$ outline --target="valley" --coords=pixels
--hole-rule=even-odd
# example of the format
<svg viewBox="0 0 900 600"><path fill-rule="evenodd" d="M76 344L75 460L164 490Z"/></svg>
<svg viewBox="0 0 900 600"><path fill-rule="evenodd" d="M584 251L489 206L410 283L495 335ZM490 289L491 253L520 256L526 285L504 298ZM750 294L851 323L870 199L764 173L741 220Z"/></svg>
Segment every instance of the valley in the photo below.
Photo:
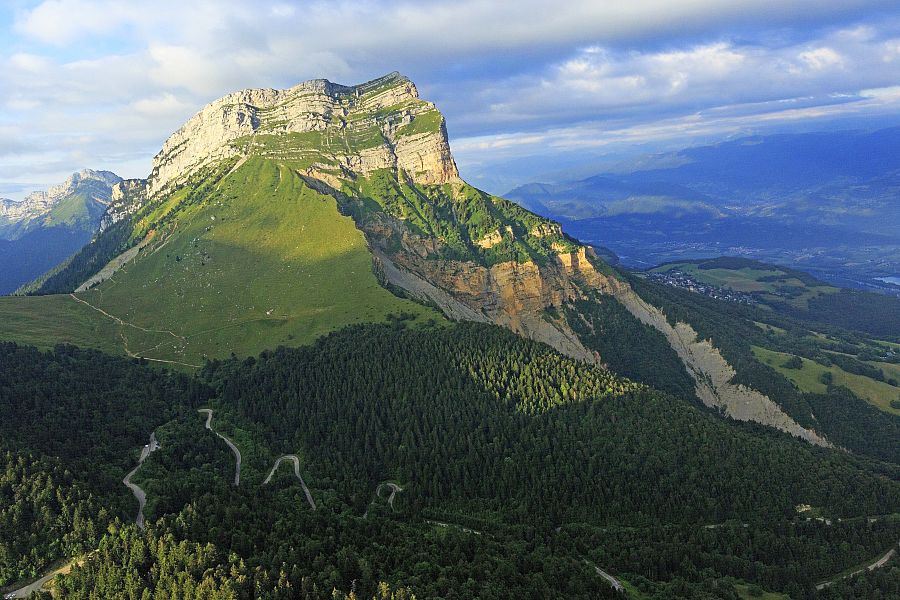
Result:
<svg viewBox="0 0 900 600"><path fill-rule="evenodd" d="M584 242L610 248L628 268L647 269L663 263L731 256L784 265L807 272L833 285L899 296L900 288L888 282L900 266L900 218L896 207L897 175L896 145L900 139L900 128L752 136L632 158L587 178L549 183L528 183L511 190L505 195L539 214L561 221L568 232Z"/></svg>

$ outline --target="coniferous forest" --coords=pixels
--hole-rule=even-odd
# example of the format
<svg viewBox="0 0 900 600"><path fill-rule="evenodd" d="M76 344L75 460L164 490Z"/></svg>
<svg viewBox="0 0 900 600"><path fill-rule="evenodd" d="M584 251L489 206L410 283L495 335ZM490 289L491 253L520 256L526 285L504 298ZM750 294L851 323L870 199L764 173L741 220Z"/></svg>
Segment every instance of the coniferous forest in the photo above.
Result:
<svg viewBox="0 0 900 600"><path fill-rule="evenodd" d="M682 394L660 391L579 363L494 326L473 324L409 328L398 318L390 325L358 325L327 336L310 346L266 352L256 358L212 361L195 376L179 375L132 360L61 346L47 353L11 344L0 345L0 419L3 465L0 494L0 585L36 574L59 558L79 558L81 564L55 585L58 595L75 598L591 598L620 596L594 568L613 574L634 598L738 598L738 586L750 585L796 598L887 598L900 573L892 566L816 591L816 584L879 555L900 537L900 473L894 463L812 446L763 426L728 422ZM147 492L146 531L135 527L136 501L121 480L134 466L152 431L160 443L133 478ZM204 427L200 407L214 410L213 428L235 442L242 455L240 486L233 485L235 460L225 443ZM295 454L314 509L289 465L283 465L264 483L277 457ZM389 501L385 482L400 489Z"/></svg>

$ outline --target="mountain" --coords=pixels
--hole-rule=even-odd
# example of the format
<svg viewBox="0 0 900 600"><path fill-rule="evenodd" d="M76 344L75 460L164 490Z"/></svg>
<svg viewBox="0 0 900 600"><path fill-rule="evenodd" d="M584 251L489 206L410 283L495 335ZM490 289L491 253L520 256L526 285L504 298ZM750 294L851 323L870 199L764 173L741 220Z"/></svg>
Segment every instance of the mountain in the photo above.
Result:
<svg viewBox="0 0 900 600"><path fill-rule="evenodd" d="M900 536L899 411L883 396L867 396L866 378L890 392L897 338L760 306L696 293L613 267L554 221L466 184L455 167L442 114L404 77L395 73L352 87L315 79L284 90L243 90L208 104L165 142L147 178L116 182L92 242L24 288L23 295L0 298L0 370L0 496L9 510L0 511L0 586L47 573L56 559L71 559L72 571L51 584L59 597L150 597L174 590L209 598L642 598L737 598L752 585L802 598L833 598L815 586L831 579L836 597L863 598L870 589L893 590L890 566L845 586L840 575L884 557Z"/></svg>
<svg viewBox="0 0 900 600"><path fill-rule="evenodd" d="M49 329L40 313L73 312L66 335L153 361L196 368L209 358L254 354L275 346L306 343L348 324L401 318L420 324L443 318L495 323L587 363L604 364L597 339L582 327L605 297L615 298L628 312L632 328L654 328L672 367L702 401L736 419L762 422L820 444L829 444L806 415L789 415L772 399L754 389L730 383L735 369L690 326L674 327L659 309L647 303L590 248L565 235L558 224L462 182L450 153L443 116L434 105L419 98L413 82L396 73L351 88L316 79L285 90L247 90L226 96L203 108L163 144L147 180L124 183L103 220L104 233L65 264L29 288L30 293L73 292L67 299L51 296L28 304L12 303L11 327L29 332ZM111 319L120 331L113 340L101 333Z"/></svg>
<svg viewBox="0 0 900 600"><path fill-rule="evenodd" d="M83 247L95 233L112 195L112 189L121 179L114 174L106 171L83 170L73 174L64 182L45 191L33 192L20 202L0 198L0 263L5 265L0 278L0 295L9 293L43 273Z"/></svg>
<svg viewBox="0 0 900 600"><path fill-rule="evenodd" d="M560 225L461 181L449 149L443 117L433 104L419 98L414 83L396 73L358 86L341 86L319 79L284 90L247 90L224 97L203 108L165 142L147 179L119 183L94 242L26 289L31 294L70 293L6 302L8 337L39 344L66 339L157 362L198 369L206 359L252 355L279 345L301 345L349 324L390 320L422 326L445 318L498 324L588 364L618 363L628 374L696 398L733 418L764 423L820 445L829 445L807 408L787 409L758 389L733 383L735 367L690 324L671 322L661 310L644 299L589 247L564 234ZM633 371L612 356L628 350L621 343L613 349L599 332L609 300L626 312L614 316L630 332L638 331L665 359L666 369Z"/></svg>
<svg viewBox="0 0 900 600"><path fill-rule="evenodd" d="M876 278L895 275L900 269L900 205L896 202L900 172L900 127L872 132L855 131L757 136L648 157L628 163L615 171L582 180L555 184L529 184L510 191L506 196L548 217L562 220L569 232L583 240L606 244L630 265L649 266L666 261L731 254L788 265L813 272L837 284L891 291Z"/></svg>

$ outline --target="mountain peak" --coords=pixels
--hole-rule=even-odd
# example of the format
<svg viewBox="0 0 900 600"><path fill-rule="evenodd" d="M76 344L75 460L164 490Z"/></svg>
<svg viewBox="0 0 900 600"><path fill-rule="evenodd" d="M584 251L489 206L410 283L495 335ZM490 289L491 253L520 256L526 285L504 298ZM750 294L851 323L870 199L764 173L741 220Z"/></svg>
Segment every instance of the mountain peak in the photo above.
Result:
<svg viewBox="0 0 900 600"><path fill-rule="evenodd" d="M225 161L236 163L250 156L263 156L276 159L297 171L328 181L350 179L386 168L403 170L413 180L420 183L439 184L459 180L458 171L451 155L443 116L432 103L420 99L414 83L400 73L394 72L362 84L347 86L320 79L307 81L284 90L266 89L247 89L229 94L205 106L167 140L155 158L148 189L150 195L155 196L184 182L193 174Z"/></svg>
<svg viewBox="0 0 900 600"><path fill-rule="evenodd" d="M48 213L58 204L82 186L90 186L89 196L105 204L109 199L109 191L112 186L122 180L116 174L109 171L97 171L90 169L83 169L70 175L64 182L50 187L46 190L42 190L31 192L20 202L9 200L0 200L0 216L8 223L30 220Z"/></svg>

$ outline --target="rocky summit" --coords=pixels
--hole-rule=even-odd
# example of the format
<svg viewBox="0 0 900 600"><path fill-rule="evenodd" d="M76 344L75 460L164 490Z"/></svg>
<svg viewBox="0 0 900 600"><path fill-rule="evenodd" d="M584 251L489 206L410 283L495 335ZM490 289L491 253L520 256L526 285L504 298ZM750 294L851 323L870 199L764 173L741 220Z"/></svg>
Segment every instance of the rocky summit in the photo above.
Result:
<svg viewBox="0 0 900 600"><path fill-rule="evenodd" d="M182 182L192 173L226 159L256 155L295 163L308 175L332 181L341 177L371 174L380 169L402 169L418 184L440 184L459 180L458 171L450 153L443 116L432 103L421 100L413 82L396 72L360 85L344 86L323 79L304 82L286 90L250 89L230 94L207 105L169 138L154 159L149 191L152 197Z"/></svg>
<svg viewBox="0 0 900 600"><path fill-rule="evenodd" d="M82 191L89 195L92 200L103 205L108 205L111 187L122 180L115 174L108 171L96 171L89 169L85 169L73 174L60 184L50 187L45 191L36 191L29 194L21 202L5 199L0 199L0 225L18 223L38 218L47 215L55 207L76 193Z"/></svg>

